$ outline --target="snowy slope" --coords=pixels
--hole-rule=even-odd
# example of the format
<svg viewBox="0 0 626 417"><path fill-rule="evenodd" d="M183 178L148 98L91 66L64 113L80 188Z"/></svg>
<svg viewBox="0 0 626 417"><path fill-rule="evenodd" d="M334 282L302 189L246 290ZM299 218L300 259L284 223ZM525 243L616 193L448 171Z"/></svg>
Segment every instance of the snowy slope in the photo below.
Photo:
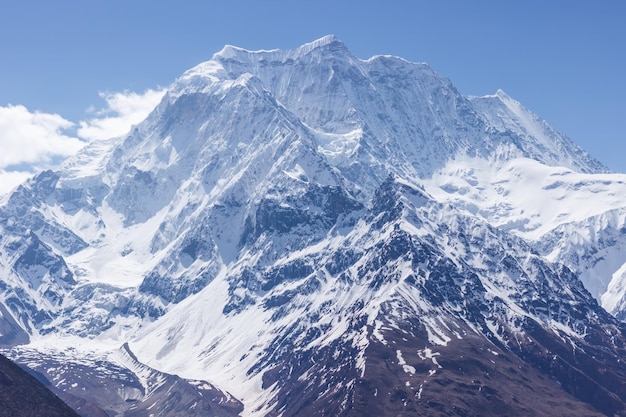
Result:
<svg viewBox="0 0 626 417"><path fill-rule="evenodd" d="M153 112L126 136L88 145L56 172L43 172L4 198L0 207L0 342L9 347L30 340L30 353L12 352L16 359L42 355L55 364L69 341L80 341L70 355L80 363L72 378L100 359L81 362L81 358L100 358L143 391L139 415L153 405L145 381L177 375L187 381L209 381L223 399L236 398L224 415L237 411L241 400L244 415L357 415L385 385L386 378L399 379L393 395L381 394L378 415L397 415L403 407L440 405L440 393L425 381L466 385L477 379L477 373L456 373L455 357L473 358L484 366L502 366L488 385L506 404L503 413L528 413L514 399L539 387L569 415L620 412L626 409L622 344L626 341L620 324L597 305L594 296L620 318L624 304L624 174L614 174L503 92L480 98L466 98L427 65L385 55L360 60L332 35L291 50L251 51L229 46L176 79ZM525 382L506 375L505 362L527 369ZM198 393L188 383L169 378L170 383L183 388L192 402ZM493 365L475 350L490 349ZM126 342L133 353L113 353ZM49 376L61 381L68 372Z"/></svg>
<svg viewBox="0 0 626 417"><path fill-rule="evenodd" d="M510 350L531 355L537 348L533 326L538 324L571 349L594 349L590 341L598 323L612 323L604 330L618 336L618 324L599 308L572 273L565 269L548 265L525 244L472 217L460 215L456 210L437 204L416 187L390 180L381 185L370 207L356 223L339 223L324 242L278 256L271 265L260 267L255 259L243 258L196 295L187 299L141 333L131 345L151 366L192 378L203 376L245 402L244 415L296 415L304 411L290 403L298 391L327 414L333 410L341 415L354 406L352 387L362 379L371 366L368 351L372 343L395 344L394 328L406 337L416 337L427 346L421 354L426 357L464 339L484 338L497 352ZM448 372L434 358L428 375ZM427 388L413 384L413 394L426 395ZM398 358L398 363L410 375L412 367ZM560 381L567 372L552 375ZM333 402L331 398L341 398L340 406ZM332 356L332 373L327 367ZM281 281L272 279L279 272Z"/></svg>
<svg viewBox="0 0 626 417"><path fill-rule="evenodd" d="M530 158L517 158L501 161L490 161L478 158L460 157L450 162L424 182L426 189L440 201L446 201L467 212L478 216L491 224L525 239L551 261L563 263L578 273L589 291L613 314L619 313L609 302L606 294L614 273L626 263L626 254L623 250L626 238L623 232L626 188L626 174L591 174L576 172L564 167L550 167Z"/></svg>

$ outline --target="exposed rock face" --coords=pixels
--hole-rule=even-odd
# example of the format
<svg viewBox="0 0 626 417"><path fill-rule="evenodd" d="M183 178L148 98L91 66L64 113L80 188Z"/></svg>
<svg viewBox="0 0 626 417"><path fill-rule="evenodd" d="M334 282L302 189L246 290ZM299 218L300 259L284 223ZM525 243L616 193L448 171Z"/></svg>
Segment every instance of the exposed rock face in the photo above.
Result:
<svg viewBox="0 0 626 417"><path fill-rule="evenodd" d="M126 344L111 355L77 356L73 350L42 354L32 349L17 348L12 352L20 361L28 363L30 372L56 392L60 397L83 417L130 416L148 416L152 415L177 416L199 415L204 416L227 417L239 416L243 408L240 402L205 381L184 379L177 376L157 371L139 362Z"/></svg>
<svg viewBox="0 0 626 417"><path fill-rule="evenodd" d="M15 417L29 417L38 416L61 417L78 417L78 414L56 396L45 386L24 370L1 354L0 357L0 407L3 415Z"/></svg>

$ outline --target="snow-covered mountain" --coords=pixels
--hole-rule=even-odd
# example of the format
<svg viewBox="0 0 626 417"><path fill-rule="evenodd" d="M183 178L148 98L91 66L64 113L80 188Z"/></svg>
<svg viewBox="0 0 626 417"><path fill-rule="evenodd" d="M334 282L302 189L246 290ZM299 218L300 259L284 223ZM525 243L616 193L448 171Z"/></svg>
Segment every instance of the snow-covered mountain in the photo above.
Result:
<svg viewBox="0 0 626 417"><path fill-rule="evenodd" d="M360 60L332 35L292 50L251 51L229 46L177 78L154 111L125 137L91 143L58 170L43 172L0 201L0 341L12 358L31 366L86 415L192 415L412 415L420 410L429 415L471 414L490 415L626 415L625 327L597 303L597 299L618 318L625 317L626 258L624 224L626 175L614 174L502 91L488 97L466 98L427 65L386 55Z"/></svg>

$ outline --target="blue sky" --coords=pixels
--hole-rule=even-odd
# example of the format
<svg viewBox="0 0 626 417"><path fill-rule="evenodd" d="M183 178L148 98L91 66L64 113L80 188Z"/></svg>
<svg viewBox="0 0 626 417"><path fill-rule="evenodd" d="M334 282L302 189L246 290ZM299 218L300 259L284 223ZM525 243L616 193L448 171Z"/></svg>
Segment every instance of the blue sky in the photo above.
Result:
<svg viewBox="0 0 626 417"><path fill-rule="evenodd" d="M620 0L592 1L529 0L512 2L491 0L388 1L231 1L227 2L140 0L78 1L0 0L0 145L6 157L0 156L0 174L49 165L75 151L80 143L123 128L159 98L158 93L185 70L209 58L227 43L250 49L292 48L330 33L337 35L357 57L366 58L376 54L395 54L412 61L428 62L436 71L450 79L466 95L488 95L501 88L614 170L626 172L626 135L622 126L626 113L626 2ZM34 155L10 158L8 150L43 129L54 131L32 146ZM8 141L6 129L16 129L23 135ZM38 146L49 147L39 155L33 150ZM22 122L36 127L23 128Z"/></svg>

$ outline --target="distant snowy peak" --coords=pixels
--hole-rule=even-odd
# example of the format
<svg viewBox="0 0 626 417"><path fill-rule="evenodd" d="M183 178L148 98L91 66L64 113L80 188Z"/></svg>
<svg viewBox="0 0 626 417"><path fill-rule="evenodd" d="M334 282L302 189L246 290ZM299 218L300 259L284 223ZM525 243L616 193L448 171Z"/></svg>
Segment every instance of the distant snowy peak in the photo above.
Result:
<svg viewBox="0 0 626 417"><path fill-rule="evenodd" d="M550 166L559 166L568 168L578 172L589 173L607 173L608 169L575 144L568 138L551 127L547 122L499 89L496 94L479 97L470 97L471 102L486 120L495 132L508 136L512 143L522 151L522 156L529 157Z"/></svg>

